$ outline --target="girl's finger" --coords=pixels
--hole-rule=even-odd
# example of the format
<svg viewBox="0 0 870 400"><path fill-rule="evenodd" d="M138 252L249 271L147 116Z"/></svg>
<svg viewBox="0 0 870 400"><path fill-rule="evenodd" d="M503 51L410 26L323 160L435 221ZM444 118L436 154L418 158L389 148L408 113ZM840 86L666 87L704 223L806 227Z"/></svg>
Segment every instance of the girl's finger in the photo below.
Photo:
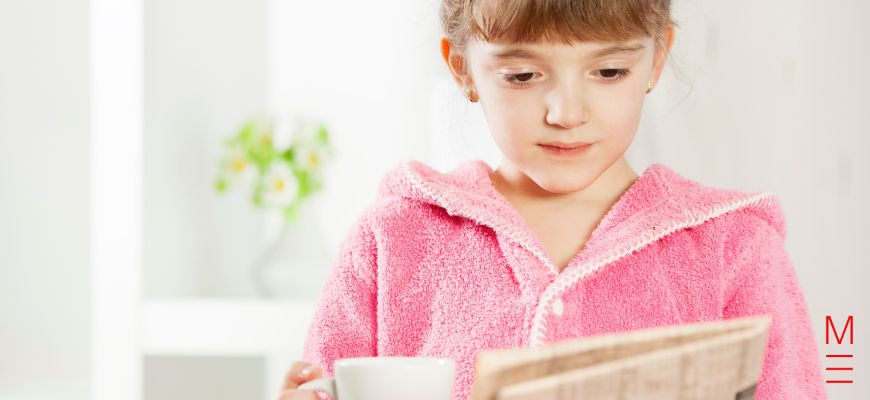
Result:
<svg viewBox="0 0 870 400"><path fill-rule="evenodd" d="M291 389L282 392L276 400L320 400L320 396L316 392L307 390L295 390Z"/></svg>
<svg viewBox="0 0 870 400"><path fill-rule="evenodd" d="M318 378L322 376L322 371L320 367L303 361L298 361L293 363L285 376L281 390L294 389L303 383Z"/></svg>

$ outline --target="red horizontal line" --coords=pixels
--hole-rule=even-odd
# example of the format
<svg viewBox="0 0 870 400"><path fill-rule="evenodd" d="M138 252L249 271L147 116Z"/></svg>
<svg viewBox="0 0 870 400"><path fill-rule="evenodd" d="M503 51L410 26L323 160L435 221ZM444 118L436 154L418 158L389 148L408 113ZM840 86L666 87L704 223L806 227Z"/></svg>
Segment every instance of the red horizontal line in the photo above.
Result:
<svg viewBox="0 0 870 400"><path fill-rule="evenodd" d="M854 382L851 380L826 380L826 383L848 383L850 384Z"/></svg>
<svg viewBox="0 0 870 400"><path fill-rule="evenodd" d="M853 355L851 354L829 354L825 356L828 357L853 357Z"/></svg>
<svg viewBox="0 0 870 400"><path fill-rule="evenodd" d="M828 370L853 370L853 368L851 367L829 367L825 369Z"/></svg>

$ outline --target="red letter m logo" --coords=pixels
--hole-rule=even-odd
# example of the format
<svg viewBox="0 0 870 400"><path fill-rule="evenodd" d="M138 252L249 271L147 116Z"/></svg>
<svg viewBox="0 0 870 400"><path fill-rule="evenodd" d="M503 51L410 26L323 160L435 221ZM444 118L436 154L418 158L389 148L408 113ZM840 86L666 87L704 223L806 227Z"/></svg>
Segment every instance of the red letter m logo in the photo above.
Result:
<svg viewBox="0 0 870 400"><path fill-rule="evenodd" d="M846 333L846 329L850 330L849 331L849 344L853 344L853 316L849 315L842 331L842 335L838 335L836 329L830 316L826 316L826 344L829 344L829 334L832 329L837 342L837 344L842 344L842 341Z"/></svg>

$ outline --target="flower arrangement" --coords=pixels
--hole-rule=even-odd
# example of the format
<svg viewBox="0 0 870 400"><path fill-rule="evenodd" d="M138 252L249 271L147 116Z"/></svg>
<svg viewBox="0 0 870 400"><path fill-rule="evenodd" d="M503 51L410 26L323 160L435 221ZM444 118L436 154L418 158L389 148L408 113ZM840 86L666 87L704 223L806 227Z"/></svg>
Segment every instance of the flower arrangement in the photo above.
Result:
<svg viewBox="0 0 870 400"><path fill-rule="evenodd" d="M323 166L334 155L329 139L329 132L323 123L296 117L291 141L286 145L282 145L276 140L275 129L275 117L271 117L249 119L234 136L227 139L224 144L224 154L220 161L219 175L216 181L216 190L222 193L234 187L245 186L252 190L252 203L258 207L281 211L288 223L296 220L299 203L323 187Z"/></svg>

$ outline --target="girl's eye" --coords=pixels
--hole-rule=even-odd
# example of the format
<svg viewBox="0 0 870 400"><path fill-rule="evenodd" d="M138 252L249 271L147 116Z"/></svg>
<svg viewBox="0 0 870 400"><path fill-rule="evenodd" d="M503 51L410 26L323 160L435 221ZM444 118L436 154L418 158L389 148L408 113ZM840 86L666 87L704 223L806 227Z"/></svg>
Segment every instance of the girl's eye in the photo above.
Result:
<svg viewBox="0 0 870 400"><path fill-rule="evenodd" d="M528 73L512 74L502 74L502 79L507 82L515 86L520 87L526 86L531 84L530 82L534 77L536 73L532 72L526 72Z"/></svg>
<svg viewBox="0 0 870 400"><path fill-rule="evenodd" d="M598 71L600 76L610 83L614 83L620 81L630 75L630 71L627 69L602 69Z"/></svg>
<svg viewBox="0 0 870 400"><path fill-rule="evenodd" d="M522 87L530 85L536 74L535 72L526 72L528 73L512 74L502 74L502 79L506 82L516 87ZM607 82L612 84L620 81L628 77L631 73L629 69L620 69L612 68L610 69L603 69L597 70L598 74Z"/></svg>

